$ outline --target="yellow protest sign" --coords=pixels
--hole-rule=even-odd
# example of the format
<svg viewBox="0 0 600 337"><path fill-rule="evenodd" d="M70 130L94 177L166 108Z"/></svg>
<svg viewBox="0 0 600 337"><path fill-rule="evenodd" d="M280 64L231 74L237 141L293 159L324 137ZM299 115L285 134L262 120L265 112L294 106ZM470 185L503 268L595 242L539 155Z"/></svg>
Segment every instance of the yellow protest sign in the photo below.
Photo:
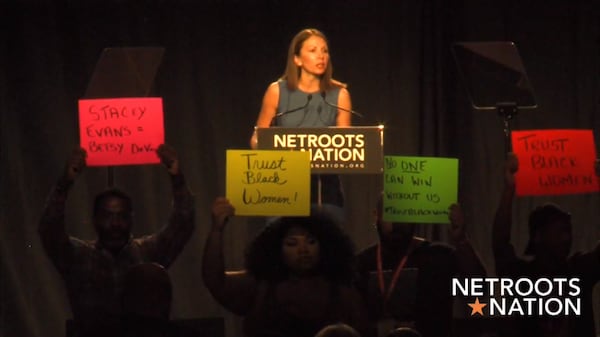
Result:
<svg viewBox="0 0 600 337"><path fill-rule="evenodd" d="M300 151L251 150L226 150L226 196L235 208L237 215L278 216L308 216L310 212L310 156L308 152Z"/></svg>

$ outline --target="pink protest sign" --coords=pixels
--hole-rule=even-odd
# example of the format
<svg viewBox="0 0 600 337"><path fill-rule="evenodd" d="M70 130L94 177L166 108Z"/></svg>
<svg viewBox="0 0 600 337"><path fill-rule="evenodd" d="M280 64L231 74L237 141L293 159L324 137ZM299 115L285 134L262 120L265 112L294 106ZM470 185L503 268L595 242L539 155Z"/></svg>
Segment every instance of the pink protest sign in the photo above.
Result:
<svg viewBox="0 0 600 337"><path fill-rule="evenodd" d="M519 170L516 175L517 195L552 195L597 192L599 188L598 180L594 171L594 165L596 154L592 130L529 130L527 131L512 131L512 138L513 150L519 160Z"/></svg>
<svg viewBox="0 0 600 337"><path fill-rule="evenodd" d="M159 159L155 152L156 148L164 142L164 132L162 99L154 97L150 98L138 98L86 99L79 100L80 145L87 151L87 165L92 166L109 166L160 163Z"/></svg>

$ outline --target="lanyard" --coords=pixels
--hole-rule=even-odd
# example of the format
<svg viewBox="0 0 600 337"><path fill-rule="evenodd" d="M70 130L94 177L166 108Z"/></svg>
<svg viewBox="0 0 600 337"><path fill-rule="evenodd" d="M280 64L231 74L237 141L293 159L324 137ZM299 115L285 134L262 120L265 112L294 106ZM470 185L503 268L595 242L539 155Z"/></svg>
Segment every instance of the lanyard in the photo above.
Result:
<svg viewBox="0 0 600 337"><path fill-rule="evenodd" d="M395 287L399 277L401 271L406 263L408 256L408 251L397 266L392 278L389 288L385 292L385 283L383 275L382 261L381 244L379 244L377 248L377 267L379 286L382 296L384 299L384 305L388 301Z"/></svg>

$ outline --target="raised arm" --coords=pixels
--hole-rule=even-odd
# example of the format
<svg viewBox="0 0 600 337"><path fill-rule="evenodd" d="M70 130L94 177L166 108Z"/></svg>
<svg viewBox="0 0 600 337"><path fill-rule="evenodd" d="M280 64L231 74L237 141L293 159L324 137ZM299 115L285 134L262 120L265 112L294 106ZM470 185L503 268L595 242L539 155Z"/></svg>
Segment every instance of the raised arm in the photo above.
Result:
<svg viewBox="0 0 600 337"><path fill-rule="evenodd" d="M465 220L462 208L459 204L452 204L449 209L450 209L449 219L451 223L450 232L450 238L451 244L456 248L456 257L460 275L464 277L482 276L486 276L486 269L481 261L480 257L472 246L465 230Z"/></svg>
<svg viewBox="0 0 600 337"><path fill-rule="evenodd" d="M44 248L53 261L61 267L62 264L67 256L69 247L69 238L65 229L65 206L68 193L75 180L81 173L86 165L86 151L80 148L72 150L70 157L65 165L64 171L54 187L47 201L39 224L38 231Z"/></svg>
<svg viewBox="0 0 600 337"><path fill-rule="evenodd" d="M166 168L171 180L173 199L173 207L166 227L161 230L155 237L156 243L155 260L166 268L174 261L192 235L194 228L194 206L193 197L186 183L176 151L169 146L163 144L158 147L156 152L162 163Z"/></svg>
<svg viewBox="0 0 600 337"><path fill-rule="evenodd" d="M275 117L279 99L279 82L274 82L269 85L263 97L262 106L255 126L263 128L270 127L272 122ZM250 141L250 145L252 149L256 149L258 144L256 130L254 130Z"/></svg>
<svg viewBox="0 0 600 337"><path fill-rule="evenodd" d="M227 222L234 213L234 208L226 198L220 197L215 200L212 205L212 225L208 235L204 250L202 269L202 274L205 285L216 300L227 309L239 315L247 313L252 307L257 289L256 281L244 271L230 272L225 272L223 246L223 231Z"/></svg>

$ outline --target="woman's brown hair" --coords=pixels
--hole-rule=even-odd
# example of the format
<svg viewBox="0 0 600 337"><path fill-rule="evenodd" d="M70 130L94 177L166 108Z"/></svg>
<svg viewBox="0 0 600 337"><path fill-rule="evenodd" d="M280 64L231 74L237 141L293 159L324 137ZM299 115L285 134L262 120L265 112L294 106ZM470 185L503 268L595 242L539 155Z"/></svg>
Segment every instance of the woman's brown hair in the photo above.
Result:
<svg viewBox="0 0 600 337"><path fill-rule="evenodd" d="M312 36L317 36L323 39L329 45L328 40L322 32L313 28L308 28L302 30L294 36L291 42L288 50L288 54L285 72L281 77L282 80L287 80L287 85L290 90L295 90L298 88L298 84L300 73L300 67L298 67L294 61L294 57L300 55L300 51L305 41ZM346 85L332 78L333 69L331 57L321 78L320 85L320 91L327 91L336 87L346 87Z"/></svg>

